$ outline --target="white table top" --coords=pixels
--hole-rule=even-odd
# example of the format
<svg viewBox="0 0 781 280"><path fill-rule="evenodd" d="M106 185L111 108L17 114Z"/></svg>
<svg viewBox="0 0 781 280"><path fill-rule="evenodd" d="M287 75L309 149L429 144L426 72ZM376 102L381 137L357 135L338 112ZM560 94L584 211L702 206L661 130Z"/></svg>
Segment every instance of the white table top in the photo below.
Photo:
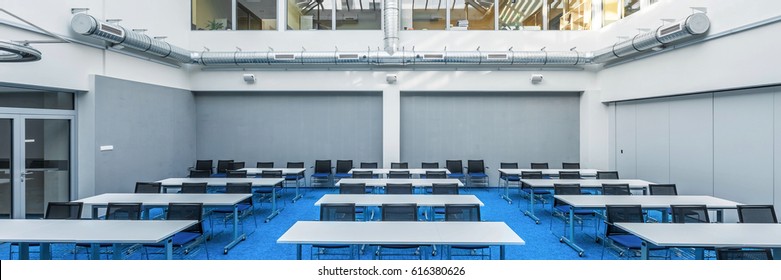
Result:
<svg viewBox="0 0 781 280"><path fill-rule="evenodd" d="M206 182L208 186L224 186L228 183L240 183L251 182L253 187L266 186L273 186L281 183L285 179L281 178L213 178L169 178L162 180L156 181L165 186L179 186L183 183L201 183Z"/></svg>
<svg viewBox="0 0 781 280"><path fill-rule="evenodd" d="M733 209L742 204L736 202L710 196L679 195L677 196L656 196L634 195L556 195L555 198L567 204L577 208L605 208L605 205L640 205L644 208L668 208L672 205L705 205L710 209Z"/></svg>
<svg viewBox="0 0 781 280"><path fill-rule="evenodd" d="M140 203L145 206L166 206L170 203L203 203L203 205L208 207L219 206L232 206L252 196L252 194L198 194L162 193L158 194L138 193L107 193L77 200L74 202L81 202L88 205L106 205L111 202L117 202Z"/></svg>
<svg viewBox="0 0 781 280"><path fill-rule="evenodd" d="M420 194L406 195L384 194L326 194L316 202L315 207L325 203L353 203L357 206L379 206L383 204L391 204L414 203L420 206L443 206L446 204L477 204L484 207L484 205L475 195L426 195Z"/></svg>
<svg viewBox="0 0 781 280"><path fill-rule="evenodd" d="M367 186L375 187L380 186L384 187L388 184L411 184L414 186L420 186L429 187L435 184L456 184L460 187L464 186L459 179L454 179L364 179L347 178L339 180L336 184L337 187L342 183L363 183Z"/></svg>
<svg viewBox="0 0 781 280"><path fill-rule="evenodd" d="M498 169L499 172L509 175L515 175L520 176L524 172L529 172L540 171L544 175L553 175L558 176L560 171L578 171L581 176L591 177L595 177L598 169Z"/></svg>
<svg viewBox="0 0 781 280"><path fill-rule="evenodd" d="M617 226L647 241L659 246L684 247L781 247L781 224L746 224L724 223L701 223L679 224L657 223L616 223Z"/></svg>
<svg viewBox="0 0 781 280"><path fill-rule="evenodd" d="M294 175L303 173L307 170L304 168L243 168L237 170L242 171L246 171L248 175L258 175L262 174L263 171L282 171L283 176L284 175Z"/></svg>
<svg viewBox="0 0 781 280"><path fill-rule="evenodd" d="M197 223L197 221L133 220L47 220L37 219L35 220L0 220L0 241L4 242L81 243L158 243L178 232Z"/></svg>
<svg viewBox="0 0 781 280"><path fill-rule="evenodd" d="M647 188L649 184L655 184L644 180L634 179L521 179L522 182L532 187L538 188L542 187L549 188L553 188L555 184L580 184L581 187L600 187L604 184L628 184L630 188Z"/></svg>
<svg viewBox="0 0 781 280"><path fill-rule="evenodd" d="M323 221L298 221L278 239L276 243L309 244L381 244L385 245L400 244L491 245L524 245L525 241L503 222L345 222Z"/></svg>
<svg viewBox="0 0 781 280"><path fill-rule="evenodd" d="M405 169L396 169L378 168L374 169L366 168L354 168L347 173L351 174L355 171L370 171L374 174L388 174L392 171L407 171L411 174L416 175L425 175L427 171L437 171L442 172L443 170L446 174L450 174L449 170L444 168L436 169L409 168Z"/></svg>

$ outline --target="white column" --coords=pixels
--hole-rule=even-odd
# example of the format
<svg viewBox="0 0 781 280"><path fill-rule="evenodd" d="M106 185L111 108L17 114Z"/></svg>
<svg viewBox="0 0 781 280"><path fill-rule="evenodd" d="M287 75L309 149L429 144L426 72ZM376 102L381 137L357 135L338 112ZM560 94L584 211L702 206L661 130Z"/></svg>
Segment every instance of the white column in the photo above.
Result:
<svg viewBox="0 0 781 280"><path fill-rule="evenodd" d="M383 90L383 141L383 165L386 169L390 167L390 162L400 162L400 90L397 84L391 84Z"/></svg>

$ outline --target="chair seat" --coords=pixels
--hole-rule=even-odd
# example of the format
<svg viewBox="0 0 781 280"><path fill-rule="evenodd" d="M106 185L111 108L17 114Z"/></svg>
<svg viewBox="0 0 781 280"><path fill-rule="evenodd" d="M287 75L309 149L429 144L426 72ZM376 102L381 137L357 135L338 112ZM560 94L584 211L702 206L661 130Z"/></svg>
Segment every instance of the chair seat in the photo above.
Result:
<svg viewBox="0 0 781 280"><path fill-rule="evenodd" d="M462 173L452 173L447 176L450 178L463 178L466 176Z"/></svg>
<svg viewBox="0 0 781 280"><path fill-rule="evenodd" d="M212 212L219 213L233 213L233 207L219 207L212 210ZM253 206L252 205L244 203L242 203L237 205L237 210L240 212L245 211L251 208Z"/></svg>
<svg viewBox="0 0 781 280"><path fill-rule="evenodd" d="M640 249L641 247L642 241L643 240L638 237L633 235L625 234L621 234L623 235L612 235L608 236L608 238L624 247L626 247L630 249Z"/></svg>
<svg viewBox="0 0 781 280"><path fill-rule="evenodd" d="M594 213L594 211L592 210L580 209L575 209L574 214L577 215L593 215ZM566 205L562 205L554 207L558 210L558 211L566 213L569 213L570 206Z"/></svg>
<svg viewBox="0 0 781 280"><path fill-rule="evenodd" d="M535 189L534 191L533 189L533 194L538 195L551 194L551 191L547 190L545 190ZM522 190L527 193L530 193L531 191L531 189L527 188L523 188Z"/></svg>
<svg viewBox="0 0 781 280"><path fill-rule="evenodd" d="M284 178L286 180L299 180L304 178L304 176L302 175L285 175Z"/></svg>
<svg viewBox="0 0 781 280"><path fill-rule="evenodd" d="M472 178L486 178L489 176L485 173L469 173L469 177Z"/></svg>
<svg viewBox="0 0 781 280"><path fill-rule="evenodd" d="M315 173L311 175L312 177L317 178L326 178L330 177L331 174L329 173Z"/></svg>
<svg viewBox="0 0 781 280"><path fill-rule="evenodd" d="M455 249L474 250L483 249L487 249L490 247L488 246L470 245L458 245L454 246L451 246L451 248Z"/></svg>
<svg viewBox="0 0 781 280"><path fill-rule="evenodd" d="M334 176L336 178L352 178L352 175L347 173L335 173Z"/></svg>
<svg viewBox="0 0 781 280"><path fill-rule="evenodd" d="M348 248L351 246L349 245L329 245L315 244L311 247L318 248L333 249L344 248Z"/></svg>
<svg viewBox="0 0 781 280"><path fill-rule="evenodd" d="M271 187L265 186L267 187L261 187L255 188L254 193L265 194L271 194L275 191L273 190L276 189L278 190L282 188L277 186Z"/></svg>
<svg viewBox="0 0 781 280"><path fill-rule="evenodd" d="M500 179L510 181L520 181L520 177L516 175L510 175L508 176L501 176Z"/></svg>
<svg viewBox="0 0 781 280"><path fill-rule="evenodd" d="M214 173L216 174L211 174L211 177L227 177L227 174L225 173Z"/></svg>

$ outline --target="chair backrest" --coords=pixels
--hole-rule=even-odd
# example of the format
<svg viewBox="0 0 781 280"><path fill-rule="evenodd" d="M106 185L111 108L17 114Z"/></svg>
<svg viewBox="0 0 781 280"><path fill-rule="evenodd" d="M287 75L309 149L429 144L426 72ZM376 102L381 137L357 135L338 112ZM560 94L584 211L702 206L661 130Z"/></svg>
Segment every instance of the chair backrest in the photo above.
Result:
<svg viewBox="0 0 781 280"><path fill-rule="evenodd" d="M672 213L672 219L673 223L710 223L708 211L706 205L671 205Z"/></svg>
<svg viewBox="0 0 781 280"><path fill-rule="evenodd" d="M452 173L450 174L462 174L463 172L463 164L462 160L446 160L446 169Z"/></svg>
<svg viewBox="0 0 781 280"><path fill-rule="evenodd" d="M211 171L205 170L190 170L189 176L187 177L192 178L209 178L211 174Z"/></svg>
<svg viewBox="0 0 781 280"><path fill-rule="evenodd" d="M408 163L406 162L391 162L391 169L408 169Z"/></svg>
<svg viewBox="0 0 781 280"><path fill-rule="evenodd" d="M245 162L232 162L230 165L230 169L228 170L236 170L241 169L246 167L246 166Z"/></svg>
<svg viewBox="0 0 781 280"><path fill-rule="evenodd" d="M316 160L315 162L314 169L314 173L322 173L331 174L331 160Z"/></svg>
<svg viewBox="0 0 781 280"><path fill-rule="evenodd" d="M274 168L274 162L257 162L256 164L256 168ZM302 165L303 167L303 162Z"/></svg>
<svg viewBox="0 0 781 280"><path fill-rule="evenodd" d="M337 160L336 163L336 173L348 173L353 167L353 161L351 160Z"/></svg>
<svg viewBox="0 0 781 280"><path fill-rule="evenodd" d="M407 179L411 178L410 172L406 170L402 171L397 171L391 170L390 172L389 170L388 178L393 179Z"/></svg>
<svg viewBox="0 0 781 280"><path fill-rule="evenodd" d="M778 223L776 213L773 205L738 205L737 207L739 219L739 223Z"/></svg>
<svg viewBox="0 0 781 280"><path fill-rule="evenodd" d="M630 189L628 184L602 184L602 189L601 194L604 195L629 195L631 194Z"/></svg>
<svg viewBox="0 0 781 280"><path fill-rule="evenodd" d="M213 170L213 160L196 160L195 170L199 170L208 171L210 174Z"/></svg>
<svg viewBox="0 0 781 280"><path fill-rule="evenodd" d="M522 171L521 174L521 178L524 179L543 179L543 176L541 171Z"/></svg>
<svg viewBox="0 0 781 280"><path fill-rule="evenodd" d="M365 194L366 192L364 183L340 183L339 188L339 193L342 194Z"/></svg>
<svg viewBox="0 0 781 280"><path fill-rule="evenodd" d="M231 164L235 160L218 160L217 163L217 173L225 173L232 167Z"/></svg>
<svg viewBox="0 0 781 280"><path fill-rule="evenodd" d="M281 170L263 170L261 173L261 177L264 178L283 178L283 174Z"/></svg>
<svg viewBox="0 0 781 280"><path fill-rule="evenodd" d="M374 176L372 171L353 171L352 176L352 178L365 179L370 179Z"/></svg>
<svg viewBox="0 0 781 280"><path fill-rule="evenodd" d="M409 184L386 184L385 189L385 194L413 194L413 188L412 184L407 183Z"/></svg>
<svg viewBox="0 0 781 280"><path fill-rule="evenodd" d="M421 168L424 169L438 169L439 167L439 163L437 162L422 162L421 164Z"/></svg>
<svg viewBox="0 0 781 280"><path fill-rule="evenodd" d="M481 221L480 206L476 204L445 204L445 221Z"/></svg>
<svg viewBox="0 0 781 280"><path fill-rule="evenodd" d="M426 171L426 175L425 173L427 179L445 179L447 178L447 174L446 171Z"/></svg>
<svg viewBox="0 0 781 280"><path fill-rule="evenodd" d="M203 228L201 223L203 212L203 203L169 203L167 212L166 217L167 220L194 220L199 222L196 224L182 231L183 232L204 233Z"/></svg>
<svg viewBox="0 0 781 280"><path fill-rule="evenodd" d="M597 179L619 179L619 176L617 171L597 171L596 178Z"/></svg>
<svg viewBox="0 0 781 280"><path fill-rule="evenodd" d="M111 202L107 204L106 216L105 216L107 220L140 220L142 211L142 203L115 203Z"/></svg>
<svg viewBox="0 0 781 280"><path fill-rule="evenodd" d="M234 194L252 194L252 182L239 182L237 183L226 183L225 193ZM252 195L250 197L242 201L241 204L246 204L253 205Z"/></svg>
<svg viewBox="0 0 781 280"><path fill-rule="evenodd" d="M135 186L134 194L135 193L160 193L162 188L161 183L155 182L137 182Z"/></svg>
<svg viewBox="0 0 781 280"><path fill-rule="evenodd" d="M582 178L579 171L559 171L559 179L582 179Z"/></svg>
<svg viewBox="0 0 781 280"><path fill-rule="evenodd" d="M286 168L303 168L305 167L304 162L287 162Z"/></svg>
<svg viewBox="0 0 781 280"><path fill-rule="evenodd" d="M229 178L246 178L247 176L247 171L245 170L240 170L242 171L236 170L228 170L226 174L226 177Z"/></svg>
<svg viewBox="0 0 781 280"><path fill-rule="evenodd" d="M500 168L503 169L518 169L519 165L517 162L501 162L500 164Z"/></svg>
<svg viewBox="0 0 781 280"><path fill-rule="evenodd" d="M446 195L455 195L459 194L459 191L458 184L453 183L455 184L432 184L432 194L437 195L445 194Z"/></svg>
<svg viewBox="0 0 781 280"><path fill-rule="evenodd" d="M677 189L675 184L650 184L648 185L649 189L649 194L652 195L677 195Z"/></svg>
<svg viewBox="0 0 781 280"><path fill-rule="evenodd" d="M615 234L628 234L627 232L613 225L613 224L618 223L642 223L644 222L642 209L640 205L606 205L607 224L606 235L607 236Z"/></svg>
<svg viewBox="0 0 781 280"><path fill-rule="evenodd" d="M71 220L80 219L83 207L83 202L48 202L46 212L43 219L64 219Z"/></svg>
<svg viewBox="0 0 781 280"><path fill-rule="evenodd" d="M772 250L768 248L762 249L755 249L733 248L718 248L716 253L717 260L773 260Z"/></svg>
<svg viewBox="0 0 781 280"><path fill-rule="evenodd" d="M360 168L370 169L374 169L378 168L378 163L376 162L361 162L360 164Z"/></svg>
<svg viewBox="0 0 781 280"><path fill-rule="evenodd" d="M382 204L382 213L381 215L382 221L417 221L417 212L418 212L416 204Z"/></svg>
<svg viewBox="0 0 781 280"><path fill-rule="evenodd" d="M548 163L535 163L533 162L530 165L532 170L533 169L549 169L549 167Z"/></svg>
<svg viewBox="0 0 781 280"><path fill-rule="evenodd" d="M563 162L562 165L562 169L580 169L580 164L578 163L573 163Z"/></svg>
<svg viewBox="0 0 781 280"><path fill-rule="evenodd" d="M485 167L484 160L467 160L467 172L470 173L485 173Z"/></svg>
<svg viewBox="0 0 781 280"><path fill-rule="evenodd" d="M208 184L205 182L194 183L190 183L184 182L186 183L182 183L180 192L183 193L206 193Z"/></svg>
<svg viewBox="0 0 781 280"><path fill-rule="evenodd" d="M326 203L320 205L320 221L355 221L356 217L356 209L355 204L351 203L334 203L332 204Z"/></svg>
<svg viewBox="0 0 781 280"><path fill-rule="evenodd" d="M554 184L554 195L582 195L581 190L580 184ZM564 205L558 199L554 199L553 207L557 207L555 206Z"/></svg>

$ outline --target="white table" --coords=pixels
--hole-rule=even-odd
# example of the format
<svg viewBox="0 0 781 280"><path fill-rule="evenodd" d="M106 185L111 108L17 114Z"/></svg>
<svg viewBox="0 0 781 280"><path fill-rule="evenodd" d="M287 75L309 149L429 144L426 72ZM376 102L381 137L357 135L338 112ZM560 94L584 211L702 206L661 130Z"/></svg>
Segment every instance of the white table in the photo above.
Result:
<svg viewBox="0 0 781 280"><path fill-rule="evenodd" d="M533 194L534 189L554 189L555 184L579 184L581 188L601 188L603 184L628 184L631 190L642 190L643 194L645 195L649 184L653 184L655 183L637 179L521 179L521 184L531 189ZM524 213L525 215L534 220L536 224L540 224L540 219L535 214L535 202L533 198L529 199L528 208ZM508 189L506 186L506 194L510 194Z"/></svg>
<svg viewBox="0 0 781 280"><path fill-rule="evenodd" d="M426 244L452 246L450 245L500 246L500 259L505 259L505 245L524 245L525 241L503 222L345 222L323 221L298 221L278 239L276 243L297 244L296 255L297 259L302 259L302 244L339 244L350 245L373 244L383 245Z"/></svg>
<svg viewBox="0 0 781 280"><path fill-rule="evenodd" d="M570 206L569 217L570 221L574 220L574 209L592 209L601 210L606 208L606 205L639 205L645 209L659 209L663 211L663 222L667 222L667 210L672 205L704 205L709 209L717 211L717 221L723 222L723 209L736 209L740 203L710 196L693 196L688 195L670 196L617 195L555 195L554 198ZM574 223L569 223L568 236L562 236L561 240L578 252L581 257L584 253L584 250L574 243Z"/></svg>
<svg viewBox="0 0 781 280"><path fill-rule="evenodd" d="M252 187L271 187L272 191L271 208L271 212L264 222L268 222L280 213L285 208L278 208L276 199L277 195L275 186L281 185L284 180L283 178L235 178L213 177L211 178L170 178L158 181L162 185L164 192L167 192L167 188L172 187L179 187L184 183L207 183L207 186L212 187L225 187L229 183L245 183L249 182L252 183Z"/></svg>
<svg viewBox="0 0 781 280"><path fill-rule="evenodd" d="M432 187L433 184L456 184L460 187L463 187L464 185L460 180L456 179L364 179L346 178L338 181L335 185L338 187L341 183L350 184L358 184L362 183L369 187L384 187L388 184L411 184L412 186L423 187Z"/></svg>
<svg viewBox="0 0 781 280"><path fill-rule="evenodd" d="M510 203L512 203L512 200L509 196L509 180L507 180L507 176L515 176L520 178L523 172L541 172L545 176L554 177L558 177L560 171L566 171L570 172L575 171L579 172L581 177L595 177L598 169L506 169L502 168L497 170L500 174L500 178L505 177L504 183L505 189L505 194L501 197Z"/></svg>
<svg viewBox="0 0 781 280"><path fill-rule="evenodd" d="M29 243L40 243L40 259L51 259L51 243L91 243L91 252L93 259L100 259L99 244L113 243L113 259L121 259L121 244L155 244L165 241L166 259L172 259L172 236L177 233L197 223L197 221L181 221L145 220L141 221L121 220L45 220L41 219L29 220L10 220L0 220L0 242L19 242L19 259L29 259Z"/></svg>
<svg viewBox="0 0 781 280"><path fill-rule="evenodd" d="M303 196L299 191L300 183L300 179L305 179L305 168L243 168L237 170L242 171L246 171L248 176L251 175L257 176L262 175L263 171L281 171L283 176L295 176L296 185L295 190L295 195L292 200L293 204L294 203Z"/></svg>
<svg viewBox="0 0 781 280"><path fill-rule="evenodd" d="M167 207L169 203L202 203L204 207L233 207L233 240L226 245L223 252L226 254L233 247L241 241L246 240L246 235L238 232L238 221L239 217L238 212L238 204L243 201L252 197L252 194L169 194L165 193L157 194L139 193L141 194L129 193L107 193L77 200L74 202L81 202L86 205L91 205L92 209L92 219L98 219L98 209L107 207L109 203L125 202L134 203L140 203L147 209L157 207Z"/></svg>
<svg viewBox="0 0 781 280"><path fill-rule="evenodd" d="M703 248L730 247L781 248L781 224L750 224L698 223L680 224L658 223L615 223L616 226L644 240L641 251L641 259L648 259L648 242L658 246L667 247L677 247L696 248L696 259L703 259Z"/></svg>
<svg viewBox="0 0 781 280"><path fill-rule="evenodd" d="M375 168L354 168L347 173L351 174L356 171L360 171L364 172L369 171L375 174L387 176L391 171L406 171L410 173L410 175L425 175L427 171L441 172L445 172L447 174L452 174L449 170L444 168L434 169L411 168L401 169L376 168Z"/></svg>
<svg viewBox="0 0 781 280"><path fill-rule="evenodd" d="M358 206L380 206L383 204L393 204L414 203L419 206L428 207L440 207L446 204L476 204L482 207L484 205L475 195L414 195L378 194L326 194L313 205L318 206L327 203L352 203Z"/></svg>

